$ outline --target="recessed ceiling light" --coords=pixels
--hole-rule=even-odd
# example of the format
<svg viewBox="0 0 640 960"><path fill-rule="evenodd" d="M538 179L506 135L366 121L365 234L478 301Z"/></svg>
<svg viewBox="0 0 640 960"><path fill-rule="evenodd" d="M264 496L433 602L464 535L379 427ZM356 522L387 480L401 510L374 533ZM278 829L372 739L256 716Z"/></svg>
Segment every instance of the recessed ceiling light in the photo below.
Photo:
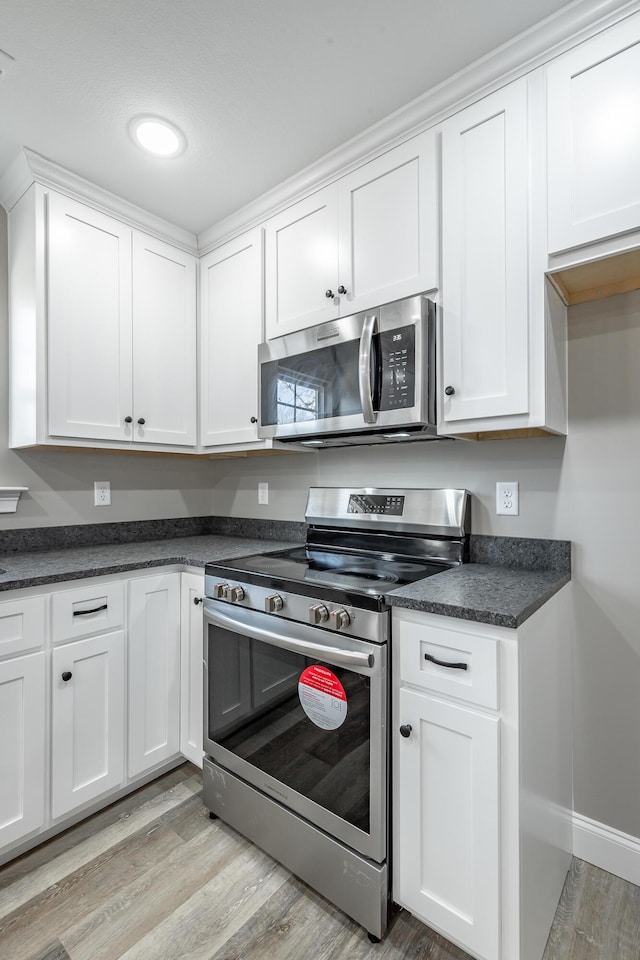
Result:
<svg viewBox="0 0 640 960"><path fill-rule="evenodd" d="M157 117L147 116L140 116L131 121L130 128L130 133L136 145L155 156L166 158L172 158L182 153L186 145L185 137L179 129L167 121Z"/></svg>

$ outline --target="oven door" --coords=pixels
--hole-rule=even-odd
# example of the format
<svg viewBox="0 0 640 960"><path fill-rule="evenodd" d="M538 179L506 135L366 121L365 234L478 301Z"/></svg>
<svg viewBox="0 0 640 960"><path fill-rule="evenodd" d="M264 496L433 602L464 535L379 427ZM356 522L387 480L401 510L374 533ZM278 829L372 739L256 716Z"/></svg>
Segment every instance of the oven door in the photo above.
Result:
<svg viewBox="0 0 640 960"><path fill-rule="evenodd" d="M386 856L387 777L387 647L333 634L327 631L206 598L204 606L205 625L204 750L213 760L337 839L381 864Z"/></svg>

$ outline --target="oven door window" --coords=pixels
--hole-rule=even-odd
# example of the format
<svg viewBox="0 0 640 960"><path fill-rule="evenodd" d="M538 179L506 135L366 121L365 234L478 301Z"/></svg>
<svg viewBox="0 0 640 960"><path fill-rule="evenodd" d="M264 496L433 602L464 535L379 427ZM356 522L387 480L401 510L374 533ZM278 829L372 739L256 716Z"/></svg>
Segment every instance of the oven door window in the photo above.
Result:
<svg viewBox="0 0 640 960"><path fill-rule="evenodd" d="M274 646L217 628L209 637L209 688L208 737L237 757L366 833L370 830L370 753L371 697L369 678L346 668L326 664Z"/></svg>

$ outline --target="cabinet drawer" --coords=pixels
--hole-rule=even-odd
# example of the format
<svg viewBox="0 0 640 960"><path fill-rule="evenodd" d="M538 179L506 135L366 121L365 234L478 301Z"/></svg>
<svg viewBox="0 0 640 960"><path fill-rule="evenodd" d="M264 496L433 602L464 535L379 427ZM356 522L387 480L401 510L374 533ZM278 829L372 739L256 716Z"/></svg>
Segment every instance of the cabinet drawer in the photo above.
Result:
<svg viewBox="0 0 640 960"><path fill-rule="evenodd" d="M89 584L88 586L54 594L53 599L53 642L57 643L83 636L106 632L124 626L124 582Z"/></svg>
<svg viewBox="0 0 640 960"><path fill-rule="evenodd" d="M400 643L400 681L451 696L492 709L498 709L498 644L495 638L479 635L459 629L454 626L433 626L429 623L412 622L400 620L394 622L394 643Z"/></svg>
<svg viewBox="0 0 640 960"><path fill-rule="evenodd" d="M9 601L0 602L0 658L5 656L18 654L37 649L44 645L46 624L45 609L46 597L41 596Z"/></svg>

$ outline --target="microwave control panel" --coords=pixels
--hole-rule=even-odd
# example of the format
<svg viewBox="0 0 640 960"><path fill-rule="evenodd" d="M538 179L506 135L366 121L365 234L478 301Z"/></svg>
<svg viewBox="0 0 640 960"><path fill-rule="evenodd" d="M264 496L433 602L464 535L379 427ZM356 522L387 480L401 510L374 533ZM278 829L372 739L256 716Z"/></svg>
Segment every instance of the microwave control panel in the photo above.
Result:
<svg viewBox="0 0 640 960"><path fill-rule="evenodd" d="M377 335L378 345L380 351L382 373L380 387L379 410L389 410L409 408L415 406L415 328L412 324L382 332Z"/></svg>

